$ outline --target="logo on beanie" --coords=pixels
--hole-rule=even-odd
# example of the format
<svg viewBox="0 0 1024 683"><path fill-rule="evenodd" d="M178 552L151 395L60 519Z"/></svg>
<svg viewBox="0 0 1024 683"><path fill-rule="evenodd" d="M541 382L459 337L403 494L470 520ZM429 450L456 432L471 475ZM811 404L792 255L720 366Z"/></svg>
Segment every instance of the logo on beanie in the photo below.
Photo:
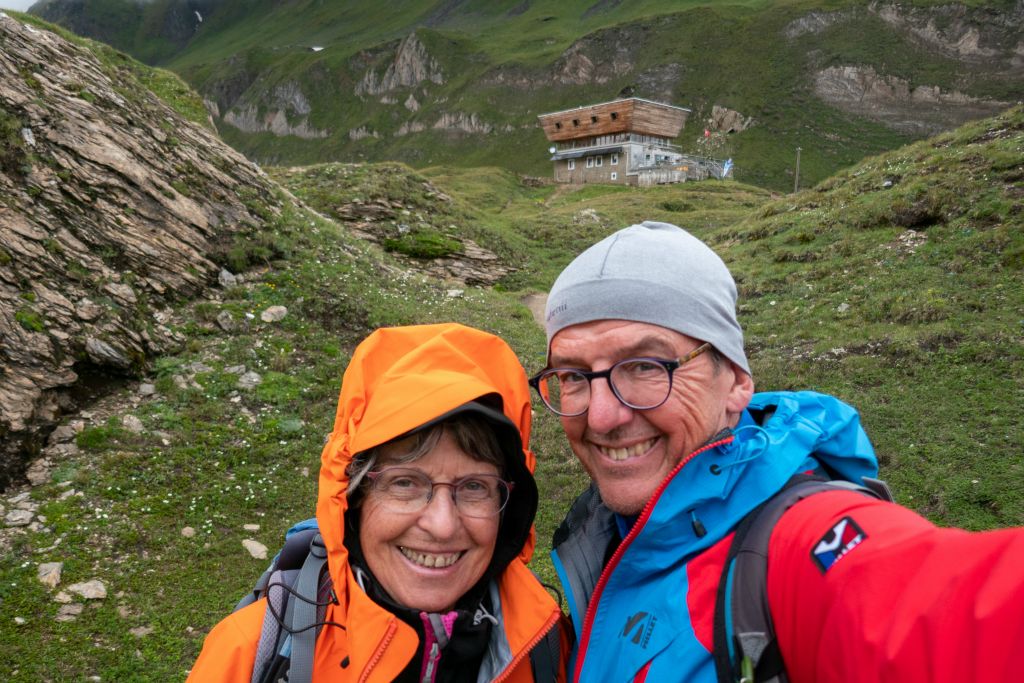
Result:
<svg viewBox="0 0 1024 683"><path fill-rule="evenodd" d="M563 303L549 311L546 317L546 321L550 321L554 316L563 312L568 308L567 304Z"/></svg>

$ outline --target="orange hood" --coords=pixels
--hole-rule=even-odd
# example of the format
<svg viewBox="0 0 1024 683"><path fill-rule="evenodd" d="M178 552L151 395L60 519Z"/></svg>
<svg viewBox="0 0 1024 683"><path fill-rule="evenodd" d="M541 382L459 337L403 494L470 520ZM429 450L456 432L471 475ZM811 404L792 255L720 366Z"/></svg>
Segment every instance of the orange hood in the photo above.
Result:
<svg viewBox="0 0 1024 683"><path fill-rule="evenodd" d="M529 441L531 414L527 378L516 356L504 341L493 335L454 323L377 329L357 347L344 374L334 427L322 452L317 511L318 524L328 550L328 562L334 586L347 585L344 576L348 569L348 553L344 546L344 516L348 507L346 495L349 481L346 470L354 454L386 442L487 393L501 396L503 413L517 427L523 444L523 462L515 468L533 474L536 462L532 453L524 447ZM534 541L531 510L529 531L518 553L525 564L532 554Z"/></svg>

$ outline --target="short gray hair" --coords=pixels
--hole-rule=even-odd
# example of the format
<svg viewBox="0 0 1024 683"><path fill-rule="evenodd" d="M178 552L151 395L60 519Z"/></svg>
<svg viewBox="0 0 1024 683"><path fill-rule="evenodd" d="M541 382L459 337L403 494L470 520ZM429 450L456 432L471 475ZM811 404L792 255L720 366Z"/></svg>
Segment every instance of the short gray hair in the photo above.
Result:
<svg viewBox="0 0 1024 683"><path fill-rule="evenodd" d="M354 508L360 499L356 494L362 495L367 474L375 469L378 465L407 464L414 462L431 452L437 445L446 430L460 449L475 460L495 465L504 477L505 465L503 453L493 426L487 419L473 413L459 413L444 421L408 435L404 435L356 454L347 468L349 479L347 494ZM409 441L409 450L396 457L391 455L386 462L380 462L384 449L404 441Z"/></svg>

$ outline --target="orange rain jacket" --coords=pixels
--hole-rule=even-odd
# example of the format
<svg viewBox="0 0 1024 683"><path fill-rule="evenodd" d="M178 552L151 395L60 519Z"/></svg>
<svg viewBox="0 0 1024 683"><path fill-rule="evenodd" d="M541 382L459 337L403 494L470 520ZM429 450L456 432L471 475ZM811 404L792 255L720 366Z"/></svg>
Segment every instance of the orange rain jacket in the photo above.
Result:
<svg viewBox="0 0 1024 683"><path fill-rule="evenodd" d="M456 323L379 329L367 337L357 348L345 373L333 430L322 454L316 519L328 550L328 567L339 603L328 606L325 621L343 624L346 630L325 626L317 638L314 659L314 681L390 681L406 668L416 651L419 637L411 627L369 598L356 582L343 541L348 479L346 468L354 454L391 440L463 404L487 394L500 394L505 415L519 428L523 444L529 444L531 413L526 377L516 356L500 338ZM535 545L532 525L520 553L498 577L501 623L495 627L491 639L504 637L507 655L495 680L523 683L533 681L529 653L557 625L562 616L557 604L526 566ZM267 601L262 599L224 618L209 634L189 677L190 682L225 681L249 683ZM530 473L534 473L535 457L524 446L523 457ZM561 663L566 662L566 636L563 628Z"/></svg>

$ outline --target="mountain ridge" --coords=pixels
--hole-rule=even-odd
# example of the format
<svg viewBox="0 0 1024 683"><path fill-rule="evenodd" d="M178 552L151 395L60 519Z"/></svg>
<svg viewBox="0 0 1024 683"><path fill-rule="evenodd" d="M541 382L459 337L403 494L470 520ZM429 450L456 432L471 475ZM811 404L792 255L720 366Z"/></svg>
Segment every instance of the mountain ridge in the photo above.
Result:
<svg viewBox="0 0 1024 683"><path fill-rule="evenodd" d="M204 96L224 138L252 158L266 164L395 159L420 167L433 164L480 166L499 158L513 170L538 175L549 172L544 139L536 124L536 114L632 95L692 108L694 124L678 140L689 151L735 157L739 179L777 190L792 186L794 148L802 147L802 181L809 185L866 156L1001 110L1019 100L1024 73L1024 2L965 4L856 2L840 8L809 1L784 3L669 3L435 2L412 0L389 6L387 14L369 2L347 3L343 8L307 1L244 3L207 0L203 22L185 47L167 51L157 61L179 73ZM715 105L735 111L752 123L750 130L732 133L716 130L710 113ZM194 0L164 0L145 6L149 25L161 25L157 18L200 5ZM152 43L152 34L141 28L115 47L144 58L140 45ZM59 21L56 11L74 4L71 0L49 0L32 11ZM700 135L705 126L719 133L711 150ZM130 0L93 0L113 11Z"/></svg>

